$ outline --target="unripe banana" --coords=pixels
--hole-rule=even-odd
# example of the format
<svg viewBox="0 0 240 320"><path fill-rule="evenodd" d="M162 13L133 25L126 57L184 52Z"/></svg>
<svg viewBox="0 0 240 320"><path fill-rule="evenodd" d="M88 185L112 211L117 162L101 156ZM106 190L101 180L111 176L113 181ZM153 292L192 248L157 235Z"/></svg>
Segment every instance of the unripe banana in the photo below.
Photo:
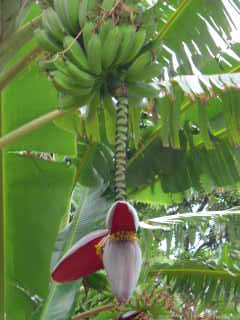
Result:
<svg viewBox="0 0 240 320"><path fill-rule="evenodd" d="M135 40L132 48L130 53L129 54L127 60L126 58L126 62L130 62L137 56L144 44L146 37L146 31L144 29L140 29L142 30L137 31L135 35Z"/></svg>
<svg viewBox="0 0 240 320"><path fill-rule="evenodd" d="M71 28L72 33L74 36L77 35L80 29L79 25L79 21L78 16L79 10L80 0L64 0L64 3L65 13L68 23L70 30Z"/></svg>
<svg viewBox="0 0 240 320"><path fill-rule="evenodd" d="M116 62L117 65L125 64L129 54L133 47L133 45L135 38L135 32L136 34L134 27L130 25L122 25L124 26L120 26L120 28L122 35L122 40L117 57Z"/></svg>
<svg viewBox="0 0 240 320"><path fill-rule="evenodd" d="M100 142L101 140L100 134L99 121L98 114L97 110L100 105L101 102L100 97L100 90L98 89L99 90L95 90L95 93L90 102L88 106L89 106L89 112L85 121L85 127L88 138L92 141L96 142Z"/></svg>
<svg viewBox="0 0 240 320"><path fill-rule="evenodd" d="M76 107L77 108L87 105L91 99L92 95L93 94L89 94L85 96L71 96L64 94L61 93L59 97L59 107L62 109L67 109Z"/></svg>
<svg viewBox="0 0 240 320"><path fill-rule="evenodd" d="M101 41L101 43L104 43L106 38L106 37L110 31L110 30L114 28L114 26L112 20L113 19L108 19L105 23L101 25L100 29L100 33L99 33Z"/></svg>
<svg viewBox="0 0 240 320"><path fill-rule="evenodd" d="M70 26L66 15L65 6L64 1L66 0L54 0L54 8L58 15L63 25L64 29L65 29L71 34L72 31Z"/></svg>
<svg viewBox="0 0 240 320"><path fill-rule="evenodd" d="M54 59L49 59L51 60L43 60L39 61L39 64L40 68L46 71L51 71L56 70L56 68L54 64Z"/></svg>
<svg viewBox="0 0 240 320"><path fill-rule="evenodd" d="M135 82L133 83L128 83L127 88L128 86L128 94L133 96L140 97L145 98L143 97L150 98L155 98L159 96L159 89L158 89L154 86L151 84L143 82Z"/></svg>
<svg viewBox="0 0 240 320"><path fill-rule="evenodd" d="M78 15L79 23L81 28L83 28L87 20L88 3L88 0L82 0L80 3Z"/></svg>
<svg viewBox="0 0 240 320"><path fill-rule="evenodd" d="M77 107L77 97L73 96L66 95L62 93L60 93L59 98L59 108L62 109L67 109L75 107Z"/></svg>
<svg viewBox="0 0 240 320"><path fill-rule="evenodd" d="M61 43L65 35L64 33L64 29L59 18L57 14L52 7L47 8L49 9L43 10L42 17L42 22L43 26L46 31L52 38Z"/></svg>
<svg viewBox="0 0 240 320"><path fill-rule="evenodd" d="M121 38L121 34L118 27L114 27L108 34L103 45L102 52L102 61L104 68L109 68L107 67L111 66L115 59L120 45Z"/></svg>
<svg viewBox="0 0 240 320"><path fill-rule="evenodd" d="M127 79L132 80L138 80L138 75L143 73L145 68L147 64L150 64L151 60L151 52L146 52L138 57L131 65L128 69L127 72Z"/></svg>
<svg viewBox="0 0 240 320"><path fill-rule="evenodd" d="M60 56L58 55L54 60L54 64L57 70L61 71L63 73L68 76L69 76L69 73L66 66L64 59Z"/></svg>
<svg viewBox="0 0 240 320"><path fill-rule="evenodd" d="M80 82L82 87L91 87L93 86L95 82L95 78L88 73L81 70L76 66L70 62L68 61L66 61L66 66L69 73L70 74L76 79Z"/></svg>
<svg viewBox="0 0 240 320"><path fill-rule="evenodd" d="M87 51L88 47L89 40L90 40L94 31L94 24L91 22L86 22L83 29L83 41L85 50Z"/></svg>
<svg viewBox="0 0 240 320"><path fill-rule="evenodd" d="M102 70L101 57L101 41L98 35L97 34L93 34L90 40L89 40L87 53L88 55L88 63L90 68L93 73L97 75L101 74Z"/></svg>
<svg viewBox="0 0 240 320"><path fill-rule="evenodd" d="M115 144L115 140L116 122L116 108L112 99L112 98L106 90L103 100L104 108L104 114L105 122L106 136L110 144L114 145Z"/></svg>
<svg viewBox="0 0 240 320"><path fill-rule="evenodd" d="M147 65L144 69L142 73L138 73L135 77L131 77L131 80L140 81L142 81L151 82L153 78L158 77L161 73L161 68L160 64L154 63L153 64Z"/></svg>
<svg viewBox="0 0 240 320"><path fill-rule="evenodd" d="M41 48L52 53L56 53L61 50L61 46L48 34L43 30L39 29L36 29L34 32L36 39Z"/></svg>
<svg viewBox="0 0 240 320"><path fill-rule="evenodd" d="M72 78L70 78L61 72L59 71L52 71L51 74L52 80L57 90L64 92L70 95L80 96L84 96L88 95L92 92L92 88L83 88L80 84L79 82L75 81L74 82Z"/></svg>
<svg viewBox="0 0 240 320"><path fill-rule="evenodd" d="M89 67L86 55L85 54L79 43L78 43L76 39L75 39L70 36L66 36L64 39L64 43L65 53L68 58L81 69L85 71L89 71Z"/></svg>

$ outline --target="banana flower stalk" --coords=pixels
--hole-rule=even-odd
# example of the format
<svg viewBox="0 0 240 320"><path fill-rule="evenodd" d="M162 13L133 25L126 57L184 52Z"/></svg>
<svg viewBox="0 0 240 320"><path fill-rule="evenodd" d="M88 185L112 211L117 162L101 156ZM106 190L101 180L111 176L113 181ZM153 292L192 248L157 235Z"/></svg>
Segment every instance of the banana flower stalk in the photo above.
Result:
<svg viewBox="0 0 240 320"><path fill-rule="evenodd" d="M55 267L51 274L54 281L58 283L64 283L76 280L83 276L89 275L103 268L105 269L107 276L113 292L117 299L121 303L127 303L134 291L140 274L142 262L142 256L136 233L138 228L139 222L138 216L136 210L127 201L116 201L109 210L106 221L106 225L107 229L99 230L90 233L81 239L65 254Z"/></svg>

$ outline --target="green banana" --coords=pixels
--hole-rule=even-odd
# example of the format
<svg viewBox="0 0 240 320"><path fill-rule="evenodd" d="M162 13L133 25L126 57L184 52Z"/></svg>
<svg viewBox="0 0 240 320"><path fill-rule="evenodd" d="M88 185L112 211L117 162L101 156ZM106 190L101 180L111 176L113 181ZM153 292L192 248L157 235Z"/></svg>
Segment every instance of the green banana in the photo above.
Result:
<svg viewBox="0 0 240 320"><path fill-rule="evenodd" d="M101 74L102 70L101 57L101 42L100 38L97 34L93 34L90 40L89 40L87 53L88 55L88 62L89 66L93 73L97 75Z"/></svg>
<svg viewBox="0 0 240 320"><path fill-rule="evenodd" d="M40 68L46 71L51 71L56 70L56 68L54 64L54 59L49 59L51 60L43 60L39 61L39 64Z"/></svg>
<svg viewBox="0 0 240 320"><path fill-rule="evenodd" d="M87 20L88 3L88 0L82 0L80 3L78 15L79 23L81 28L83 28Z"/></svg>
<svg viewBox="0 0 240 320"><path fill-rule="evenodd" d="M91 37L93 33L94 29L94 24L92 22L88 22L86 23L85 24L83 30L83 41L85 50L87 51L88 47L88 44Z"/></svg>
<svg viewBox="0 0 240 320"><path fill-rule="evenodd" d="M145 80L145 77L147 77L147 73L148 69L151 65L150 63L151 59L151 54L150 52L146 52L137 58L128 69L126 73L126 79L132 82L134 81L138 81Z"/></svg>
<svg viewBox="0 0 240 320"><path fill-rule="evenodd" d="M98 114L97 110L100 105L101 101L100 96L100 90L96 90L94 95L91 100L88 106L89 107L88 112L89 110L87 117L85 121L85 127L88 138L92 141L99 142L101 141L100 133L100 129L99 122Z"/></svg>
<svg viewBox="0 0 240 320"><path fill-rule="evenodd" d="M52 53L56 53L61 50L61 46L48 34L47 35L46 31L40 29L36 29L34 32L34 35L37 41L41 48Z"/></svg>
<svg viewBox="0 0 240 320"><path fill-rule="evenodd" d="M63 73L59 71L52 71L51 74L52 80L57 90L61 91L68 94L76 96L84 96L88 95L92 92L92 88L83 88L80 84L79 82L75 81L71 78L67 76Z"/></svg>
<svg viewBox="0 0 240 320"><path fill-rule="evenodd" d="M132 75L132 80L138 81L142 81L151 82L153 78L154 78L160 75L161 73L161 66L159 64L155 63L151 64L146 66L145 67L142 73L140 71L138 74L137 73L135 79Z"/></svg>
<svg viewBox="0 0 240 320"><path fill-rule="evenodd" d="M54 39L57 41L63 42L62 41L65 35L64 33L64 29L59 18L57 14L54 10L54 9L50 7L47 9L43 10L42 17L42 24L47 33Z"/></svg>
<svg viewBox="0 0 240 320"><path fill-rule="evenodd" d="M140 107L136 107L130 107L129 110L129 120L131 127L132 135L136 150L137 149L138 149L139 140L140 136L140 129L141 113L142 109Z"/></svg>
<svg viewBox="0 0 240 320"><path fill-rule="evenodd" d="M76 107L77 108L87 105L91 99L92 95L93 94L89 94L85 96L71 96L63 94L60 94L59 99L59 107L62 109L67 109Z"/></svg>
<svg viewBox="0 0 240 320"><path fill-rule="evenodd" d="M105 92L103 99L104 108L105 128L106 132L106 136L110 144L114 145L115 144L115 140L116 122L116 108L112 99L108 92Z"/></svg>
<svg viewBox="0 0 240 320"><path fill-rule="evenodd" d="M79 10L80 0L64 0L64 5L66 18L68 22L69 27L71 30L73 35L77 35L80 29L79 24L78 14Z"/></svg>
<svg viewBox="0 0 240 320"><path fill-rule="evenodd" d="M70 26L66 15L65 6L64 1L66 0L54 0L54 8L63 25L64 28L71 34L72 31Z"/></svg>
<svg viewBox="0 0 240 320"><path fill-rule="evenodd" d="M133 45L135 38L135 32L136 34L134 27L130 25L121 25L120 28L122 35L122 40L117 57L116 62L117 65L125 64L128 57L133 47Z"/></svg>
<svg viewBox="0 0 240 320"><path fill-rule="evenodd" d="M66 64L64 60L61 56L58 55L54 60L54 64L57 70L61 71L63 73L68 76L69 76L69 72L67 71Z"/></svg>
<svg viewBox="0 0 240 320"><path fill-rule="evenodd" d="M121 34L118 27L114 27L114 28L110 30L110 31L106 37L105 41L102 48L102 61L104 68L109 68L107 67L111 66L115 59L120 45L121 38Z"/></svg>
<svg viewBox="0 0 240 320"><path fill-rule="evenodd" d="M63 46L64 44L65 52L66 56L75 64L80 68L85 71L89 71L89 67L88 63L87 58L82 48L78 42L74 38L70 36L66 36L64 39Z"/></svg>
<svg viewBox="0 0 240 320"><path fill-rule="evenodd" d="M80 82L82 87L91 87L93 86L95 82L95 78L88 73L81 70L76 66L70 62L68 61L66 61L66 66L69 73L70 74L76 79Z"/></svg>
<svg viewBox="0 0 240 320"><path fill-rule="evenodd" d="M154 98L159 96L159 91L156 87L151 84L142 82L136 82L132 83L128 83L127 88L128 86L128 93L131 97L131 95L138 97Z"/></svg>
<svg viewBox="0 0 240 320"><path fill-rule="evenodd" d="M76 107L77 105L76 101L76 97L74 96L75 97L67 95L66 95L62 93L60 93L59 96L59 108L62 109L66 109Z"/></svg>
<svg viewBox="0 0 240 320"><path fill-rule="evenodd" d="M144 44L146 37L146 31L144 29L140 29L142 30L137 31L135 35L135 40L132 48L131 51L128 56L126 60L126 62L130 62L137 56Z"/></svg>
<svg viewBox="0 0 240 320"><path fill-rule="evenodd" d="M104 43L106 38L106 37L110 31L110 30L114 28L114 26L112 20L113 19L108 19L105 23L101 25L100 30L99 36L100 36L101 43Z"/></svg>
<svg viewBox="0 0 240 320"><path fill-rule="evenodd" d="M127 79L132 80L138 80L138 75L144 72L146 65L150 64L151 60L151 52L146 52L138 57L131 65L128 69L127 72Z"/></svg>

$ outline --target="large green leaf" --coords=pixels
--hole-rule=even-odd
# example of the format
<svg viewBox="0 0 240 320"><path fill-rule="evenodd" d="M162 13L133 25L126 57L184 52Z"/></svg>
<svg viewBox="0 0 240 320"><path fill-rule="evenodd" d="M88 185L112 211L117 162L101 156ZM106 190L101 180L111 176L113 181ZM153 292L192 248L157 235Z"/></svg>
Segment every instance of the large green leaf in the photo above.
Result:
<svg viewBox="0 0 240 320"><path fill-rule="evenodd" d="M1 41L5 39L17 29L25 18L30 9L34 2L34 0L27 0L23 1L11 0L12 1L6 0L1 0L0 3L1 12L5 13L1 15L0 20L0 37Z"/></svg>
<svg viewBox="0 0 240 320"><path fill-rule="evenodd" d="M34 2L35 1L30 0L21 2L14 0L9 1L5 0L0 0L0 7L1 11L5 14L0 16L3 17L3 21L0 21L0 73L5 69L9 62L20 49L27 43L31 40L33 36L33 32L41 23L41 19L38 17L40 13L40 9L39 5L35 4L32 10L28 16L26 25L20 26L25 19L26 15ZM2 29L3 34L1 34Z"/></svg>
<svg viewBox="0 0 240 320"><path fill-rule="evenodd" d="M82 237L88 233L97 229L104 228L104 221L108 210L112 203L113 202L108 200L104 197L104 193L106 190L106 186L102 185L95 188L89 188L81 186L77 183L73 194L72 203L76 208L72 222L68 225L60 232L54 248L52 259L52 268L65 252ZM79 287L79 282L74 282L67 285L60 285L52 284L49 290L49 294L42 306L35 316L36 319L43 320L52 320L50 319L61 320L68 319L71 313Z"/></svg>
<svg viewBox="0 0 240 320"><path fill-rule="evenodd" d="M11 319L15 318L19 320L29 318L32 310L35 306L31 298L35 295L42 299L47 296L50 270L50 259L57 232L62 218L66 212L71 193L74 175L74 170L63 165L52 162L29 157L25 157L5 152L3 162L3 190L4 216L5 251L4 256L6 271L5 285L6 309L7 316Z"/></svg>
<svg viewBox="0 0 240 320"><path fill-rule="evenodd" d="M197 190L204 188L208 179L208 185L221 187L234 185L239 182L239 177L234 155L227 141L215 142L213 150L207 151L204 146L193 148L186 152L183 147L179 152L170 148L163 148L160 139L150 145L146 151L138 159L134 161L134 166L130 166L128 172L128 181L129 193L133 199L145 202L154 201L152 202L164 203L169 198L174 200L173 193L179 193L187 191L191 186ZM169 193L168 197L162 193ZM146 194L146 189L149 192ZM158 184L160 180L161 185ZM154 159L152 156L154 153Z"/></svg>
<svg viewBox="0 0 240 320"><path fill-rule="evenodd" d="M34 119L39 116L56 109L58 104L57 93L55 89L35 61L31 66L21 72L13 82L3 91L3 115L4 119L3 129L5 134ZM50 123L37 131L20 139L15 143L9 146L8 150L30 150L37 151L54 152L62 154L74 155L76 151L75 137L74 134L68 133L56 127L54 124Z"/></svg>
<svg viewBox="0 0 240 320"><path fill-rule="evenodd" d="M226 305L231 300L235 300L236 303L239 303L237 296L240 287L240 281L239 266L237 262L234 266L230 259L225 259L224 263L218 263L211 261L205 263L195 260L189 260L168 264L163 264L159 261L152 264L151 271L155 274L159 276L165 277L169 284L171 282L171 292L180 292L187 297L191 297L191 299L196 301L201 298L204 303L210 306L216 298L217 301L222 296L224 296L224 301Z"/></svg>
<svg viewBox="0 0 240 320"><path fill-rule="evenodd" d="M50 275L50 261L55 240L62 220L67 212L75 178L75 170L73 166L69 167L64 164L42 159L47 158L51 160L54 152L64 155L76 156L76 138L74 133L68 133L57 128L52 122L44 127L21 139L7 148L3 153L3 161L0 168L1 186L1 219L0 223L1 229L1 251L0 284L0 315L6 313L7 318L23 320L28 319L36 306L39 299L43 300L47 297ZM2 94L0 135L2 136L37 117L49 112L57 108L57 93L43 72L39 68L37 62L33 63L17 75L16 79L6 87ZM13 62L33 48L34 41L24 47Z"/></svg>
<svg viewBox="0 0 240 320"><path fill-rule="evenodd" d="M221 72L223 68L226 70L233 64L239 63L239 58L236 52L240 50L234 44L239 41L233 36L236 35L239 29L239 13L240 5L238 0L216 1L188 0L168 0L163 2L159 1L150 9L145 14L145 24L152 30L152 34L157 31L158 33L157 39L162 42L159 52L159 59L160 63L167 67L170 74L195 73L197 69L203 72L208 73Z"/></svg>
<svg viewBox="0 0 240 320"><path fill-rule="evenodd" d="M156 105L160 120L156 127L148 131L142 130L141 146L131 155L128 165L129 170L128 179L129 193L133 199L148 202L155 202L164 203L168 198L171 202L172 193L186 192L191 186L198 190L203 187L210 191L210 187L233 185L238 183L237 163L234 154L234 147L239 145L239 131L240 121L238 106L240 96L238 89L240 84L239 79L239 73L212 75L177 76L167 81L158 82L164 90L156 101ZM173 108L175 113L181 104L180 113L173 118ZM173 150L178 146L176 138L179 134L180 150ZM162 194L169 192L169 196ZM176 200L175 196L172 200Z"/></svg>

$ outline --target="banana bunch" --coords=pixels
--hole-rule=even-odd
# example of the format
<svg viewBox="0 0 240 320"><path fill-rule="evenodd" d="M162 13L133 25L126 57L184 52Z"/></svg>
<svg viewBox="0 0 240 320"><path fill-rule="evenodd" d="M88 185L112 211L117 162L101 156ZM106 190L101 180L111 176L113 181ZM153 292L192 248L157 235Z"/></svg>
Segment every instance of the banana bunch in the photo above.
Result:
<svg viewBox="0 0 240 320"><path fill-rule="evenodd" d="M80 107L86 105L90 108L98 100L98 105L103 104L108 110L115 109L109 107L109 103L116 95L117 89L124 84L127 89L129 97L137 102L144 97L151 98L158 96L158 91L151 82L153 78L159 75L161 71L159 66L154 60L152 53L146 49L146 32L138 22L137 28L133 22L133 17L137 15L137 6L136 1L132 0L123 1L109 0L54 0L54 6L44 10L42 16L42 29L35 30L35 36L39 44L47 53L47 59L39 63L46 72L59 92L59 105L63 108ZM110 117L111 111L105 111L106 117ZM95 98L98 91L99 100ZM109 127L109 132L114 130Z"/></svg>

